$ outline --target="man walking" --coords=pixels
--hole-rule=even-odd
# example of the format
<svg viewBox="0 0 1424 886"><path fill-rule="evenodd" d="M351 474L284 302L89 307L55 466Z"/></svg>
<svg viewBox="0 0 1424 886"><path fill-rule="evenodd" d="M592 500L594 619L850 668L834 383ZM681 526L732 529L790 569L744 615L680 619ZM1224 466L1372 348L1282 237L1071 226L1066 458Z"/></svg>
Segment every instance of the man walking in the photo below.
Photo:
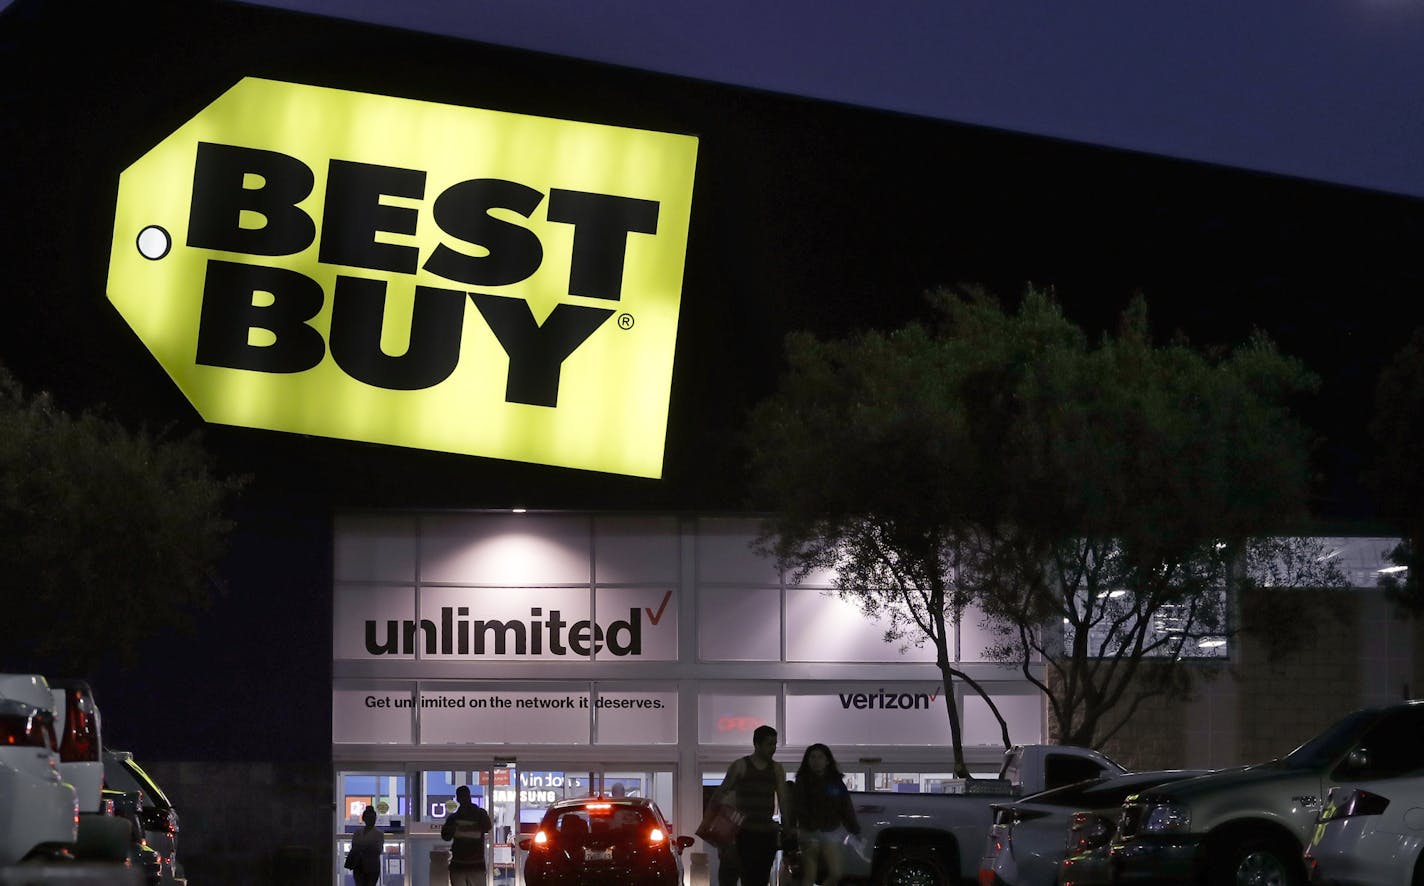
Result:
<svg viewBox="0 0 1424 886"><path fill-rule="evenodd" d="M715 809L728 792L732 792L735 807L744 817L736 839L736 853L738 860L738 872L743 886L768 886L772 864L780 843L780 828L772 817L779 804L784 820L792 807L786 789L786 777L783 767L773 759L777 744L777 732L772 726L761 725L753 733L753 753L732 762L721 785L715 790L708 805L709 810Z"/></svg>
<svg viewBox="0 0 1424 886"><path fill-rule="evenodd" d="M452 842L449 870L449 886L484 886L486 880L485 837L494 829L487 811L472 802L470 788L466 785L459 785L456 790L456 798L460 805L456 810L448 815L440 831L441 839Z"/></svg>

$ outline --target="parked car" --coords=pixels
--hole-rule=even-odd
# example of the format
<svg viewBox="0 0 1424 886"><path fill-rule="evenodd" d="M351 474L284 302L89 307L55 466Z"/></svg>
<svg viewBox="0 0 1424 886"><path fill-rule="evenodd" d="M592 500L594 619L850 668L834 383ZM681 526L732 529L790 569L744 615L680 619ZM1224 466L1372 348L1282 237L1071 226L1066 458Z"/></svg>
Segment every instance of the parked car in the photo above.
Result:
<svg viewBox="0 0 1424 886"><path fill-rule="evenodd" d="M979 883L995 886L1056 886L1061 862L1078 841L1099 831L1084 831L1090 817L1100 820L1102 829L1111 828L1127 796L1157 785L1205 774L1206 770L1163 770L1119 775L1085 781L1033 795L1012 803L994 805L994 820L980 865Z"/></svg>
<svg viewBox="0 0 1424 886"><path fill-rule="evenodd" d="M1060 862L1058 886L1112 886L1112 874L1110 854L1111 841L1116 831L1118 816L1112 814L1102 815L1084 812L1075 814L1069 824L1068 846L1064 859Z"/></svg>
<svg viewBox="0 0 1424 886"><path fill-rule="evenodd" d="M158 853L147 843L139 813L141 802L138 792L129 792L104 788L102 792L101 810L103 814L123 823L126 835L125 844L125 865L141 874L144 886L159 886L162 876L162 866Z"/></svg>
<svg viewBox="0 0 1424 886"><path fill-rule="evenodd" d="M0 674L0 866L31 860L68 858L77 838L78 804L74 787L62 781L59 766L58 739L54 728L53 695L43 676Z"/></svg>
<svg viewBox="0 0 1424 886"><path fill-rule="evenodd" d="M148 846L158 854L164 880L183 879L184 875L176 853L176 839L179 828L179 818L176 810L166 795L143 768L134 759L130 752L106 748L103 753L105 787L136 794L139 800L137 812Z"/></svg>
<svg viewBox="0 0 1424 886"><path fill-rule="evenodd" d="M48 681L53 697L56 729L59 740L60 770L64 780L75 787L81 814L100 814L103 783L101 716L93 691L85 681L71 679L52 679Z"/></svg>
<svg viewBox="0 0 1424 886"><path fill-rule="evenodd" d="M975 879L992 821L992 806L1035 793L1097 777L1124 774L1124 768L1097 751L1087 748L1053 745L1025 745L1006 750L998 779L977 779L960 783L964 793L851 792L851 797L862 830L857 851L843 850L845 878L897 886L902 883L938 886Z"/></svg>
<svg viewBox="0 0 1424 886"><path fill-rule="evenodd" d="M92 688L84 680L61 678L48 680L54 704L56 733L59 741L59 770L63 779L74 786L79 807L78 830L74 853L78 861L123 862L129 855L127 827L108 813L103 796L102 727L99 707Z"/></svg>
<svg viewBox="0 0 1424 886"><path fill-rule="evenodd" d="M1376 745L1368 749L1372 758L1359 768L1367 768L1370 777L1332 788L1304 856L1310 882L1343 886L1399 886L1424 883L1424 759L1420 753L1424 735L1418 735L1408 747Z"/></svg>
<svg viewBox="0 0 1424 886"><path fill-rule="evenodd" d="M529 886L572 886L576 884L605 884L609 886L679 886L683 881L682 851L696 843L692 836L676 836L656 804L648 798L597 797L558 801L548 808L534 836L520 839L517 846L527 853L524 865L524 882Z"/></svg>
<svg viewBox="0 0 1424 886"><path fill-rule="evenodd" d="M1261 883L1294 886L1305 882L1304 850L1316 828L1324 796L1331 790L1370 778L1376 748L1417 747L1424 730L1424 701L1355 711L1282 758L1272 762L1223 771L1143 791L1126 802L1110 855L1115 884L1209 884Z"/></svg>

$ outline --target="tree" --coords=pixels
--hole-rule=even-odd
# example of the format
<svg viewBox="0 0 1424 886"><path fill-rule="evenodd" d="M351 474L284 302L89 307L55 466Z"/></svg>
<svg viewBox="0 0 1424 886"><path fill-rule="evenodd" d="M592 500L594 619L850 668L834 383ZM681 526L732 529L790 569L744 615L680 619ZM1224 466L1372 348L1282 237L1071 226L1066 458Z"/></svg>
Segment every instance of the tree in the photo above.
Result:
<svg viewBox="0 0 1424 886"><path fill-rule="evenodd" d="M997 652L1044 691L1061 740L1099 746L1146 697L1186 691L1179 660L1197 638L1221 639L1234 631L1225 602L1267 586L1327 581L1329 565L1315 563L1304 540L1268 540L1306 511L1309 439L1287 408L1292 397L1311 388L1311 376L1259 336L1225 357L1204 355L1181 341L1157 348L1148 337L1145 302L1137 300L1124 315L1121 333L1093 347L1046 293L1030 289L1015 313L981 290L932 293L938 323L828 342L799 334L788 339L788 370L778 391L754 411L749 427L753 489L771 513L763 543L786 569L835 569L839 593L892 620L891 634L931 642L945 682L956 768L963 770L959 726L948 689L953 678L968 679L949 661L946 632L975 603L1003 638ZM1161 655L1153 680L1142 680L1142 664Z"/></svg>
<svg viewBox="0 0 1424 886"><path fill-rule="evenodd" d="M243 479L215 477L208 455L195 437L175 439L145 431L133 432L96 413L67 414L45 394L29 397L7 371L0 367L0 576L6 604L0 635L7 670L38 660L75 673L86 673L110 655L130 662L141 643L163 632L190 626L192 617L221 587L214 566L224 550L231 524L222 514L223 503L243 485Z"/></svg>
<svg viewBox="0 0 1424 886"><path fill-rule="evenodd" d="M1390 598L1405 612L1414 615L1424 614L1424 458L1420 458L1424 450L1424 332L1423 328L1416 331L1406 346L1397 353L1381 373L1377 383L1375 409L1370 431L1376 446L1376 453L1366 479L1378 497L1383 515L1401 530L1403 539L1390 553L1390 560L1401 570L1381 576L1381 584Z"/></svg>

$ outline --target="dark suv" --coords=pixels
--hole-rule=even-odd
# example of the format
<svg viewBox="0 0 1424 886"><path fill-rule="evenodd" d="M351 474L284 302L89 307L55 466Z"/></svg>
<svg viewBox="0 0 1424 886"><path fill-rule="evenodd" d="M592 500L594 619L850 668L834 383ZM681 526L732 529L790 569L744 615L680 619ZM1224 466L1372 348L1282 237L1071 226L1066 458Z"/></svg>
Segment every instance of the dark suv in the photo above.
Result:
<svg viewBox="0 0 1424 886"><path fill-rule="evenodd" d="M524 870L526 885L533 886L680 886L682 882L682 851L696 842L689 836L672 836L671 827L654 802L645 798L611 798L599 797L559 801L549 807L534 836L519 840L519 848L527 852Z"/></svg>
<svg viewBox="0 0 1424 886"><path fill-rule="evenodd" d="M1419 748L1424 745L1424 701L1361 710L1348 715L1287 755L1271 762L1223 771L1147 790L1126 800L1110 856L1114 884L1152 886L1230 886L1253 883L1301 886L1307 878L1302 853L1316 828L1324 797L1339 784L1418 768Z"/></svg>
<svg viewBox="0 0 1424 886"><path fill-rule="evenodd" d="M105 748L103 752L104 776L104 787L135 795L138 800L136 812L142 825L147 844L158 854L164 880L183 879L184 875L176 854L176 840L179 827L178 814L170 800L143 768L134 759L130 752Z"/></svg>

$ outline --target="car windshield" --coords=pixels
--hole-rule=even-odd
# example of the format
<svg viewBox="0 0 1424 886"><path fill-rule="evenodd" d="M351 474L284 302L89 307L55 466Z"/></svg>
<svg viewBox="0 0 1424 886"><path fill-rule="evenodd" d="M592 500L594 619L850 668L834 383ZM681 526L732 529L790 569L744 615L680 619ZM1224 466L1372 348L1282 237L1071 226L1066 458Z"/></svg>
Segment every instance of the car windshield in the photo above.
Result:
<svg viewBox="0 0 1424 886"><path fill-rule="evenodd" d="M1331 765L1345 755L1354 745L1365 731L1383 715L1381 711L1359 711L1344 718L1314 738L1301 745L1280 760L1280 764L1292 769L1315 769Z"/></svg>
<svg viewBox="0 0 1424 886"><path fill-rule="evenodd" d="M109 758L104 761L104 781L106 786L112 789L125 792L143 793L143 787L123 765L119 760Z"/></svg>
<svg viewBox="0 0 1424 886"><path fill-rule="evenodd" d="M654 819L648 811L637 807L615 807L608 809L579 807L552 812L543 827L554 830L562 839L618 840L641 837L643 831L655 824Z"/></svg>
<svg viewBox="0 0 1424 886"><path fill-rule="evenodd" d="M141 787L147 801L151 801L161 808L170 808L172 804L163 792L141 766L132 759L123 760L123 767L127 772Z"/></svg>

